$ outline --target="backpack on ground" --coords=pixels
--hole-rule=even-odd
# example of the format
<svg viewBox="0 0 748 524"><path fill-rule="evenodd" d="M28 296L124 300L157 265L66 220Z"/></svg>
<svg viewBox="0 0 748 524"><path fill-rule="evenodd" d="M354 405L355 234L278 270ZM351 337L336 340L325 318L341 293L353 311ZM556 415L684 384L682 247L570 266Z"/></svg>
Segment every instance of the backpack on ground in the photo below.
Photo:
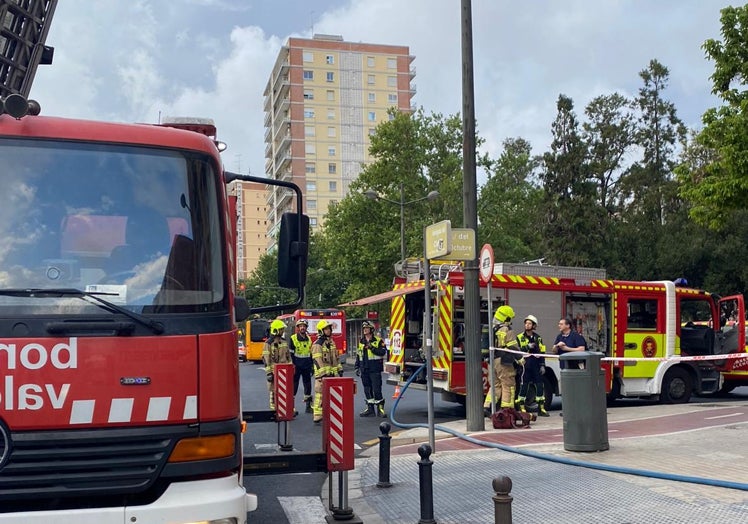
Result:
<svg viewBox="0 0 748 524"><path fill-rule="evenodd" d="M524 413L513 408L502 408L494 413L491 417L492 424L495 429L530 428L530 422L535 419L533 414L528 413Z"/></svg>

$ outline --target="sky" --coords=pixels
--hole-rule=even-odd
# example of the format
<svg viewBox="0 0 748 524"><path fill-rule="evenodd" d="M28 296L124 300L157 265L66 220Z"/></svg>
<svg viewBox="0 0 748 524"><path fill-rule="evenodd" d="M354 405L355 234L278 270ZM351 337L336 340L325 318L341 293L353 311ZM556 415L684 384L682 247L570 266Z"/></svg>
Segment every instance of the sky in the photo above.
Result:
<svg viewBox="0 0 748 524"><path fill-rule="evenodd" d="M461 0L89 0L60 0L46 42L55 48L53 66L39 66L31 93L47 115L125 122L154 122L168 116L213 117L221 140L229 145L223 157L227 169L264 177L263 92L279 50L290 36L311 37L313 33L341 35L345 40L409 46L416 72L414 104L429 113L458 114L462 109ZM584 107L596 96L617 92L632 98L642 85L639 73L655 58L670 70L670 84L664 96L675 104L679 117L690 127L699 128L703 111L720 103L710 94L713 66L700 47L709 38L720 39L720 10L731 3L713 0L472 0L475 111L478 134L486 140L483 150L495 158L501 153L503 140L514 137L527 138L536 153L548 151L558 95L571 96L579 119L584 120Z"/></svg>

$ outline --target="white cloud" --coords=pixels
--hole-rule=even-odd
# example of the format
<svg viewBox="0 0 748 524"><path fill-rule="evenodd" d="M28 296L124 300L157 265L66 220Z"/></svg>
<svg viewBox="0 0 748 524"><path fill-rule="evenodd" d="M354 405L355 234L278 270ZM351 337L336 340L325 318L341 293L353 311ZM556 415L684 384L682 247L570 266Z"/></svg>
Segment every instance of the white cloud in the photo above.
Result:
<svg viewBox="0 0 748 524"><path fill-rule="evenodd" d="M269 3L263 0L139 0L130 2L67 0L58 5L47 44L56 46L54 65L39 68L32 95L40 101L45 114L125 121L157 121L158 115L211 117L216 121L220 138L230 144L224 158L228 169L264 173L262 93L279 49L291 34L310 37L312 24L316 33L340 34L347 40L410 46L417 72L415 104L437 113L452 114L462 111L461 10L457 0L277 0ZM486 150L496 156L506 137L523 136L540 152L548 147L558 94L571 96L581 119L584 107L594 96L615 91L632 96L642 84L638 75L654 57L670 69L670 88L667 93L688 125L697 126L704 110L716 104L708 81L714 65L705 60L701 44L708 38L720 38L719 9L724 6L714 0L605 1L583 0L518 2L473 0L473 43L476 115L479 133L487 139Z"/></svg>

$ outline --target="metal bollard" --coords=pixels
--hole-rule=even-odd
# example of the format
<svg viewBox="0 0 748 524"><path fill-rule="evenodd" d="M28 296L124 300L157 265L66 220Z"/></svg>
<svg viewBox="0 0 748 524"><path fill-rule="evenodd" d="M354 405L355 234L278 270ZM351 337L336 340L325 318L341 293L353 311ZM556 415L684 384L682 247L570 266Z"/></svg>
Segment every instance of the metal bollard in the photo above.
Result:
<svg viewBox="0 0 748 524"><path fill-rule="evenodd" d="M379 437L379 479L376 485L381 488L391 487L390 476L390 455L391 437L389 434L391 427L388 422L383 422L378 426L382 434Z"/></svg>
<svg viewBox="0 0 748 524"><path fill-rule="evenodd" d="M419 463L420 512L421 516L417 524L437 524L434 519L433 500L433 475L432 468L433 462L429 458L432 453L432 448L427 444L423 444L417 449L421 459Z"/></svg>
<svg viewBox="0 0 748 524"><path fill-rule="evenodd" d="M495 510L495 524L512 524L512 513L511 506L513 498L510 494L512 487L512 480L507 476L501 476L492 480L492 486L495 494L492 498L494 502Z"/></svg>

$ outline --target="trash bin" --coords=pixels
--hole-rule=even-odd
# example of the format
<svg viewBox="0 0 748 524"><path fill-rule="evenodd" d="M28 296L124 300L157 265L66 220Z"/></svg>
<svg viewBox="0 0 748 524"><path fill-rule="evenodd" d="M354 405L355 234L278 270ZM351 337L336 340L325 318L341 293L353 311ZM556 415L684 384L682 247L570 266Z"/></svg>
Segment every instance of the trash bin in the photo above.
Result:
<svg viewBox="0 0 748 524"><path fill-rule="evenodd" d="M563 367L560 371L563 413L563 429L564 449L568 451L603 451L609 449L607 420L607 410L605 379L605 374L601 367L602 353L584 351L566 353L559 357Z"/></svg>

